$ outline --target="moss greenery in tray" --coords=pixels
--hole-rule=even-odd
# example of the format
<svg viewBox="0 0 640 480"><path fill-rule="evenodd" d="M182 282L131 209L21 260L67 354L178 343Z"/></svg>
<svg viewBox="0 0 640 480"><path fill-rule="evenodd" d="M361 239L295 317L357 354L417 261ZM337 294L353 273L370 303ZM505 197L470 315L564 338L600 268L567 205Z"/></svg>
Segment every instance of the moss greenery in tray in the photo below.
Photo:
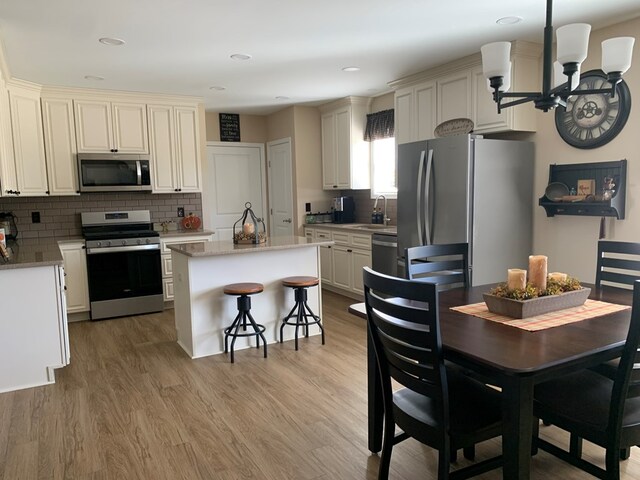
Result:
<svg viewBox="0 0 640 480"><path fill-rule="evenodd" d="M566 281L560 281L549 279L547 281L547 288L541 291L528 282L525 289L517 289L509 290L506 283L501 284L491 290L489 294L499 297L522 301L547 296L557 295L572 291L580 290L582 287L579 281L569 276Z"/></svg>

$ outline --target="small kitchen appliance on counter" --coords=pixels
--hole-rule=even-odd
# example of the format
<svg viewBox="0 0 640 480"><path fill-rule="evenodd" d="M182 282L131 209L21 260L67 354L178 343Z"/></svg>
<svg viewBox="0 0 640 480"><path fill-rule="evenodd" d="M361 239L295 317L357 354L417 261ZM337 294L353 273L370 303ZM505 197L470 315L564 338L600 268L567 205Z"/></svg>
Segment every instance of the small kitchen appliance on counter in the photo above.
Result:
<svg viewBox="0 0 640 480"><path fill-rule="evenodd" d="M81 213L82 232L85 239L91 318L93 320L161 311L164 307L159 233L153 230L149 210L138 211L92 212Z"/></svg>
<svg viewBox="0 0 640 480"><path fill-rule="evenodd" d="M353 197L349 196L342 196L340 197L335 197L332 202L333 214L333 223L341 224L348 223L355 223L355 203Z"/></svg>

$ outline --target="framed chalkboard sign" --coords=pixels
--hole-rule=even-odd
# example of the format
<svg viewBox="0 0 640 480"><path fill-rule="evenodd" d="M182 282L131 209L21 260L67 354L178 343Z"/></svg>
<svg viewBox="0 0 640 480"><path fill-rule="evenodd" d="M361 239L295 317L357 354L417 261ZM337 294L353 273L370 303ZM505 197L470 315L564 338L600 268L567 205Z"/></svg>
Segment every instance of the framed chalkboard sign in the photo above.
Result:
<svg viewBox="0 0 640 480"><path fill-rule="evenodd" d="M240 125L239 114L219 113L220 139L221 141L240 142Z"/></svg>

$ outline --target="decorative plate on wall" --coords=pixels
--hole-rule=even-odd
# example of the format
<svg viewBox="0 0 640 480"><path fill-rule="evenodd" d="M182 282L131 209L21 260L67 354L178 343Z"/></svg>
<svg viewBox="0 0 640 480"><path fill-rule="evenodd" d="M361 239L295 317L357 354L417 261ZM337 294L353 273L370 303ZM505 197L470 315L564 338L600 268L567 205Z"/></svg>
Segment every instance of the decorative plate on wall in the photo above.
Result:
<svg viewBox="0 0 640 480"><path fill-rule="evenodd" d="M577 148L588 149L600 147L613 140L624 127L628 119L631 107L631 95L627 85L623 79L616 87L616 92L613 98L608 94L591 94L579 96L573 96L568 99L566 108L560 107L556 108L555 117L556 127L559 134L565 142ZM605 74L600 70L593 70L583 74L576 90L581 90L605 88L610 86Z"/></svg>

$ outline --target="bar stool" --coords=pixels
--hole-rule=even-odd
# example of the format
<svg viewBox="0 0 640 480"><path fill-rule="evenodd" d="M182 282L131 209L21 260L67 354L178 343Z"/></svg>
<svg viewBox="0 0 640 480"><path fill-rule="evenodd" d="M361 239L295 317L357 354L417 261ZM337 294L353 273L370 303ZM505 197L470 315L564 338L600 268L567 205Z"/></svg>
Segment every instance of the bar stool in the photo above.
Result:
<svg viewBox="0 0 640 480"><path fill-rule="evenodd" d="M295 350L298 351L298 331L301 326L304 327L305 337L309 337L309 326L315 324L319 326L321 332L322 344L325 344L324 330L319 316L315 315L307 303L307 288L319 285L319 279L311 276L293 276L282 279L283 286L295 289L295 304L291 311L283 320L280 329L280 343L283 343L283 330L286 325L295 326Z"/></svg>
<svg viewBox="0 0 640 480"><path fill-rule="evenodd" d="M232 337L230 356L231 363L234 363L234 347L237 337L243 337L256 336L257 346L259 350L261 338L264 344L264 358L267 358L267 343L263 333L265 329L264 325L256 323L250 312L251 306L251 299L249 295L260 293L265 289L261 283L237 283L224 286L224 294L238 296L237 302L238 314L231 325L224 329L225 353L228 353L228 338ZM247 331L247 319L253 329L253 331ZM243 332L239 332L240 326L243 328Z"/></svg>

